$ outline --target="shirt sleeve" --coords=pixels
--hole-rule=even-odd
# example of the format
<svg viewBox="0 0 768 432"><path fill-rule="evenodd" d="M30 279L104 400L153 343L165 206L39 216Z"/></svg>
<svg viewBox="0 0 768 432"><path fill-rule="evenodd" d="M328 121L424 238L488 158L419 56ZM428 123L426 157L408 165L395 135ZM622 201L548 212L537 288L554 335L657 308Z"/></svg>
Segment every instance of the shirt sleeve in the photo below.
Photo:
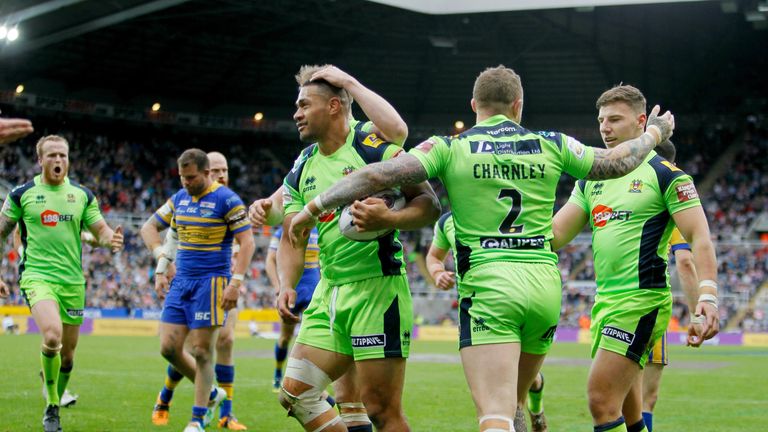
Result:
<svg viewBox="0 0 768 432"><path fill-rule="evenodd" d="M246 230L250 230L251 227L250 222L247 216L247 211L244 204L239 196L233 192L225 201L225 214L224 219L227 224L230 231L236 234Z"/></svg>
<svg viewBox="0 0 768 432"><path fill-rule="evenodd" d="M574 204L578 206L588 214L590 213L589 204L586 198L584 191L586 187L586 182L582 180L576 183L569 198L568 202Z"/></svg>
<svg viewBox="0 0 768 432"><path fill-rule="evenodd" d="M685 249L686 250L691 250L691 248L685 239L682 235L677 227L675 227L671 235L669 242L670 248L670 252L674 253L677 250Z"/></svg>
<svg viewBox="0 0 768 432"><path fill-rule="evenodd" d="M560 147L560 151L563 163L563 170L574 177L581 179L586 177L592 168L594 161L594 148L586 146L574 138L564 134L558 134L561 143Z"/></svg>
<svg viewBox="0 0 768 432"><path fill-rule="evenodd" d="M421 163L425 169L429 178L434 178L443 176L449 160L451 150L444 138L433 136L410 150L409 153L417 158Z"/></svg>
<svg viewBox="0 0 768 432"><path fill-rule="evenodd" d="M162 206L154 213L154 217L162 226L166 227L170 226L175 212L175 208L173 202L173 197L166 201L166 203Z"/></svg>
<svg viewBox="0 0 768 432"><path fill-rule="evenodd" d="M16 204L10 193L6 198L3 205L2 210L2 214L11 220L15 222L21 218L22 214L22 210L20 206Z"/></svg>
<svg viewBox="0 0 768 432"><path fill-rule="evenodd" d="M84 216L83 221L86 227L88 227L104 219L100 211L100 208L98 203L98 199L94 197L86 207L84 212Z"/></svg>
<svg viewBox="0 0 768 432"><path fill-rule="evenodd" d="M445 226L438 221L434 227L434 232L432 242L434 246L443 250L450 250L451 246L449 241L443 228Z"/></svg>
<svg viewBox="0 0 768 432"><path fill-rule="evenodd" d="M701 206L699 196L692 179L689 175L681 175L673 180L667 188L664 195L666 205L670 214L674 214L680 211L697 206Z"/></svg>

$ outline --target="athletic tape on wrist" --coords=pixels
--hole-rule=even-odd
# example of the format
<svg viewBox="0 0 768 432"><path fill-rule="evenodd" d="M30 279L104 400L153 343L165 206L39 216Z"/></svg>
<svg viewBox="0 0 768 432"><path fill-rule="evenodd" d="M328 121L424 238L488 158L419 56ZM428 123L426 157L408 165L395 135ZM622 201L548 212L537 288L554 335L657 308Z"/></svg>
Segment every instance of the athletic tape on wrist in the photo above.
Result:
<svg viewBox="0 0 768 432"><path fill-rule="evenodd" d="M698 299L698 302L702 302L709 303L716 307L717 309L718 304L718 300L716 296L712 294L701 294Z"/></svg>
<svg viewBox="0 0 768 432"><path fill-rule="evenodd" d="M233 280L244 281L244 277L245 277L243 273L234 273L236 274L232 274L231 279Z"/></svg>
<svg viewBox="0 0 768 432"><path fill-rule="evenodd" d="M161 256L165 256L164 255L163 245L155 247L152 251L153 255L155 258L155 259L159 260Z"/></svg>
<svg viewBox="0 0 768 432"><path fill-rule="evenodd" d="M658 126L654 125L649 125L646 129L645 133L649 133L654 139L656 141L656 145L660 144L663 139L663 135L660 128ZM656 131L656 135L650 132L651 128L654 128Z"/></svg>
<svg viewBox="0 0 768 432"><path fill-rule="evenodd" d="M707 279L706 280L702 280L699 282L699 286L700 288L706 286L711 287L716 289L718 288L718 284L715 280L711 280Z"/></svg>
<svg viewBox="0 0 768 432"><path fill-rule="evenodd" d="M326 210L322 202L321 197L319 194L318 196L316 196L314 200L315 204L318 209L319 214L321 214L326 211Z"/></svg>
<svg viewBox="0 0 768 432"><path fill-rule="evenodd" d="M705 317L702 315L694 315L690 320L690 324L692 325L697 324L701 325L704 324L705 320Z"/></svg>
<svg viewBox="0 0 768 432"><path fill-rule="evenodd" d="M157 266L156 269L156 274L164 274L167 270L169 263L170 265L170 260L166 257L165 256L161 256L158 260Z"/></svg>

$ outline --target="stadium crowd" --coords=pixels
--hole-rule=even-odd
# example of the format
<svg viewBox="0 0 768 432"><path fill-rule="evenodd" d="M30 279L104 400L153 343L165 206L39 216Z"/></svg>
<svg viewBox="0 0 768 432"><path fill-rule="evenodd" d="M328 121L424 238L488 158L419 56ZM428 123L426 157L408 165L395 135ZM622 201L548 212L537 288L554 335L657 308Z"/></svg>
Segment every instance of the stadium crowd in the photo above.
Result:
<svg viewBox="0 0 768 432"><path fill-rule="evenodd" d="M178 172L175 159L182 149L191 145L221 150L229 155L231 185L248 201L268 195L280 185L291 160L277 157L290 155L286 149L301 145L278 135L237 137L227 136L199 137L187 132L170 131L147 125L135 128L119 128L80 121L56 119L40 120L36 125L37 134L59 133L70 140L72 157L71 177L89 187L98 196L104 216L135 215L142 221L178 188ZM723 325L753 296L768 274L768 247L746 245L738 241L749 238L755 218L768 209L768 160L759 156L768 153L768 134L763 116L750 116L740 137L736 138L735 128L703 119L700 128L684 131L676 136L680 166L701 184L713 167L719 154L736 139L744 140L732 163L714 180L710 190L701 191L713 236L718 242L719 284L724 295L720 310ZM145 250L136 231L128 228L125 234L125 250L116 258L103 250L84 247L84 266L88 282L86 300L88 308L156 309L160 308L152 283L154 270L151 257ZM559 251L559 266L564 284L561 325L579 327L589 315L594 295L594 266L587 236ZM13 186L33 177L37 169L33 146L16 143L0 147L0 177ZM412 290L417 294L433 290L420 262L431 242L431 228L402 233ZM255 253L244 303L251 308L273 307L275 296L264 271L265 242ZM744 320L746 329L767 329L768 319L763 310L749 311ZM18 253L11 252L3 257L1 271L6 280L16 280ZM682 326L688 324L688 309L678 291L676 298L675 316ZM574 180L564 175L558 190L557 208L566 201ZM17 284L6 303L23 304ZM441 185L434 184L446 210L447 198ZM441 317L431 321L442 322L456 313L449 310Z"/></svg>

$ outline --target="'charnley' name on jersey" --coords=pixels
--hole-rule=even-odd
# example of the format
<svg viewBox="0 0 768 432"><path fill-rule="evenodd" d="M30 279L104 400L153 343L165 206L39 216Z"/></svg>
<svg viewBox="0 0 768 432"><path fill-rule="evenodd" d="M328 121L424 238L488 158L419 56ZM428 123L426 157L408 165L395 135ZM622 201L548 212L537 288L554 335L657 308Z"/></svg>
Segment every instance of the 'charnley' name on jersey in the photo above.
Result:
<svg viewBox="0 0 768 432"><path fill-rule="evenodd" d="M553 235L551 227L556 188L562 172L566 172L578 178L584 178L591 169L594 158L594 150L563 134L555 132L531 132L501 114L487 119L459 135L450 137L435 136L410 151L424 166L430 178L439 177L447 187L451 204L456 233L457 272L462 277L470 267L491 261L557 262L557 255L551 250L550 241Z"/></svg>

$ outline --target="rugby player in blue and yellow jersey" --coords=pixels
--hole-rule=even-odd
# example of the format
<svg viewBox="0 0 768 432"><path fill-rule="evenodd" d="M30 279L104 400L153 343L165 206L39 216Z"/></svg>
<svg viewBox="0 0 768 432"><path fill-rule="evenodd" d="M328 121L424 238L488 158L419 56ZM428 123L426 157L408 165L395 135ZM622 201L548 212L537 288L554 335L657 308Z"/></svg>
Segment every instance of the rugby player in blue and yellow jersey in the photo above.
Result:
<svg viewBox="0 0 768 432"><path fill-rule="evenodd" d="M637 166L657 143L669 137L674 125L671 113L656 116L660 108L656 107L647 132L640 137L608 150L586 147L572 137L556 132L535 133L520 125L523 105L523 93L519 75L510 69L500 66L483 71L475 81L471 105L477 116L477 125L456 136L434 136L413 149L406 155L369 165L342 179L329 189L313 198L293 219L289 233L293 241L301 241L323 212L387 188L421 182L430 178L440 178L448 192L456 231L458 289L460 297L460 352L464 370L477 410L480 430L512 431L515 414L535 378L552 343L559 318L561 295L561 284L556 255L549 242L552 238L551 219L557 184L562 173L567 172L579 178L604 179L624 175Z"/></svg>
<svg viewBox="0 0 768 432"><path fill-rule="evenodd" d="M688 343L696 347L719 331L719 316L717 312L717 264L706 218L691 177L652 150L635 169L620 177L604 181L580 180L574 188L570 199L555 215L553 223L553 247L557 249L573 239L588 222L592 230L592 242L597 288L592 314L592 365L588 380L588 398L595 431L606 432L626 431L637 432L646 430L642 415L642 371L647 361L650 349L663 335L670 319L672 300L667 269L668 243L675 225L691 244L700 283L700 294L695 314L705 320L689 328ZM626 84L605 91L597 100L598 120L604 144L611 150L642 135L647 121L645 96L636 88Z"/></svg>
<svg viewBox="0 0 768 432"><path fill-rule="evenodd" d="M211 179L208 155L199 149L188 149L177 159L183 188L176 193L144 224L141 233L145 243L157 258L161 258L163 251L159 232L169 227L178 233L177 272L167 292L160 323L161 353L178 371L195 383L195 401L192 411L192 419L184 431L191 432L202 430L212 420L215 409L226 397L226 391L218 387L211 390L214 376L213 357L214 343L220 326L224 324L227 310L236 307L240 288L254 251L254 243L244 204L234 192ZM156 288L160 298L165 297L168 281L165 273L159 272L156 276ZM232 246L235 239L241 247L231 274ZM185 352L184 344L188 334L192 356Z"/></svg>
<svg viewBox="0 0 768 432"><path fill-rule="evenodd" d="M40 357L47 398L43 424L45 432L61 431L59 413L60 399L69 381L85 305L85 280L83 275L81 234L86 227L93 235L96 244L116 251L123 247L122 227L118 227L113 231L105 222L100 212L98 201L90 190L72 181L67 177L69 165L69 144L62 136L50 135L40 139L36 146L39 164L42 168L42 173L29 182L13 189L7 197L0 215L0 253L8 236L18 223L24 248L19 267L20 288L43 338ZM8 296L8 290L4 282L0 279L0 297Z"/></svg>

